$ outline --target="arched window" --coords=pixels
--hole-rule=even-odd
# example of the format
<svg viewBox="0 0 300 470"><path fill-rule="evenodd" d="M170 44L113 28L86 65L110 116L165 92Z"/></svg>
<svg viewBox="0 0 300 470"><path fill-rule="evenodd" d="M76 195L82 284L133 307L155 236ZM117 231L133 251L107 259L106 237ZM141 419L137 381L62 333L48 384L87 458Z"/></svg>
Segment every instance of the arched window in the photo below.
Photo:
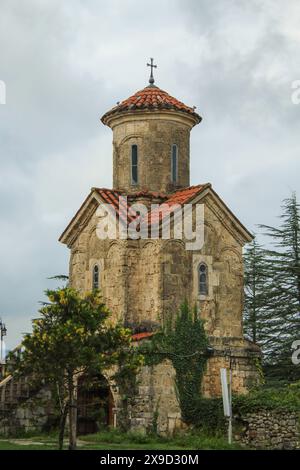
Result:
<svg viewBox="0 0 300 470"><path fill-rule="evenodd" d="M99 280L100 272L98 264L93 267L93 275L92 282L93 288L94 290L99 289Z"/></svg>
<svg viewBox="0 0 300 470"><path fill-rule="evenodd" d="M208 272L207 265L204 263L200 263L198 267L198 290L200 295L208 295Z"/></svg>
<svg viewBox="0 0 300 470"><path fill-rule="evenodd" d="M136 184L138 184L138 148L136 144L135 144L131 146L131 183L135 185Z"/></svg>
<svg viewBox="0 0 300 470"><path fill-rule="evenodd" d="M171 159L171 179L173 183L177 182L178 176L178 148L176 144L173 144L172 146Z"/></svg>

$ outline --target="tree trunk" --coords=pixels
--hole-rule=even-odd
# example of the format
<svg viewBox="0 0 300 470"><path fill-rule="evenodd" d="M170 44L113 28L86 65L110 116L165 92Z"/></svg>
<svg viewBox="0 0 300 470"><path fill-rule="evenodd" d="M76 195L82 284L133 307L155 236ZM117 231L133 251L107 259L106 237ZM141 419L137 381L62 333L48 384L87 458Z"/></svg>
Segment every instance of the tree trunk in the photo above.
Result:
<svg viewBox="0 0 300 470"><path fill-rule="evenodd" d="M76 389L74 381L74 377L72 373L68 376L69 399L69 450L76 450L77 444L77 404Z"/></svg>
<svg viewBox="0 0 300 470"><path fill-rule="evenodd" d="M62 450L63 448L63 444L65 428L66 420L68 413L69 409L69 405L67 402L64 407L60 416L59 431L59 440L58 442L59 446L59 450Z"/></svg>

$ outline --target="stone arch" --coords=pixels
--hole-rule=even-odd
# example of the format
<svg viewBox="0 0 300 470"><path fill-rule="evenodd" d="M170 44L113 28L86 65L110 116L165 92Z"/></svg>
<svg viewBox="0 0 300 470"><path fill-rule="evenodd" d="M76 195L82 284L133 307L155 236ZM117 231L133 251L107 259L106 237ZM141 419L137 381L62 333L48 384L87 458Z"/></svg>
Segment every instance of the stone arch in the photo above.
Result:
<svg viewBox="0 0 300 470"><path fill-rule="evenodd" d="M241 251L240 251L234 246L225 246L225 247L221 249L221 253L222 255L225 251L225 253L229 251L233 252L238 258L242 259L242 255Z"/></svg>
<svg viewBox="0 0 300 470"><path fill-rule="evenodd" d="M137 175L137 182L133 185L138 187L141 183L141 178L144 171L144 167L143 136L136 133L132 133L122 138L119 142L115 142L114 147L114 185L118 187L130 188L132 186L131 175L132 168L131 167L131 152L130 148L131 144L136 144L138 148Z"/></svg>
<svg viewBox="0 0 300 470"><path fill-rule="evenodd" d="M70 259L70 266L69 270L70 282L73 288L83 292L85 288L85 268L86 252L78 248L72 248Z"/></svg>
<svg viewBox="0 0 300 470"><path fill-rule="evenodd" d="M162 274L162 289L161 293L162 301L162 313L165 318L169 315L175 315L183 301L187 299L190 303L192 296L192 252L185 249L185 244L183 240L168 240L163 242L161 252Z"/></svg>
<svg viewBox="0 0 300 470"><path fill-rule="evenodd" d="M228 246L222 249L220 253L220 257L223 261L228 263L228 268L230 272L242 274L243 271L242 264L243 266L242 253L234 247Z"/></svg>
<svg viewBox="0 0 300 470"><path fill-rule="evenodd" d="M116 427L118 423L117 422L117 413L121 408L122 407L121 398L118 385L117 384L115 378L115 374L117 370L115 366L111 368L102 372L102 374L105 378L110 388L111 393L113 398L114 406L113 412L114 418L113 427Z"/></svg>
<svg viewBox="0 0 300 470"><path fill-rule="evenodd" d="M95 264L99 265L100 271L100 288L102 291L102 274L104 270L104 261L106 254L107 246L107 240L102 240L98 238L96 230L97 226L97 218L95 214L94 214L85 230L86 243L86 248L84 260L85 278L85 289L89 291L92 289L92 283L93 275L92 271Z"/></svg>
<svg viewBox="0 0 300 470"><path fill-rule="evenodd" d="M158 316L160 309L160 258L159 256L160 250L158 241L150 240L140 240L135 243L131 243L126 252L126 260L128 268L127 283L128 303L127 316L126 320L128 324L131 324L133 328L143 326L147 329L150 326L158 323Z"/></svg>
<svg viewBox="0 0 300 470"><path fill-rule="evenodd" d="M123 248L120 243L119 241L114 240L110 242L109 243L108 248L106 256L106 260L112 263L114 262L118 264L118 259L120 259L123 254ZM117 255L117 257L114 256Z"/></svg>
<svg viewBox="0 0 300 470"><path fill-rule="evenodd" d="M242 254L234 247L228 246L222 249L220 260L221 264L219 288L220 295L219 300L219 310L224 332L226 332L228 336L240 336L242 333L242 317L243 295L243 271Z"/></svg>
<svg viewBox="0 0 300 470"><path fill-rule="evenodd" d="M86 381L86 377L83 373L78 379L77 390L77 429L78 435L88 434L97 432L105 426L114 426L115 422L116 396L111 379L107 374L99 374L94 376L92 380Z"/></svg>
<svg viewBox="0 0 300 470"><path fill-rule="evenodd" d="M163 240L162 246L161 247L161 251L164 252L166 248L167 250L169 246L170 245L177 245L184 249L185 249L185 242L182 240L177 240L179 239L173 240L175 239L171 239L169 240Z"/></svg>
<svg viewBox="0 0 300 470"><path fill-rule="evenodd" d="M89 232L88 237L87 248L86 267L88 270L89 266L89 260L93 258L98 258L100 255L102 250L101 241L97 236L96 232L96 228L94 225L93 227Z"/></svg>
<svg viewBox="0 0 300 470"><path fill-rule="evenodd" d="M133 133L131 134L130 134L126 136L119 142L118 146L121 146L129 140L134 139L141 139L144 137L140 134Z"/></svg>
<svg viewBox="0 0 300 470"><path fill-rule="evenodd" d="M218 240L217 231L214 225L208 221L204 219L204 245L201 251L202 252L208 255L214 254L212 255L217 259L218 259L219 253L219 244Z"/></svg>
<svg viewBox="0 0 300 470"><path fill-rule="evenodd" d="M124 265L124 251L122 245L117 241L112 241L109 245L105 259L105 268L103 274L103 292L108 308L110 309L115 320L122 320L126 310L126 268Z"/></svg>
<svg viewBox="0 0 300 470"><path fill-rule="evenodd" d="M148 241L142 245L141 250L140 262L141 270L143 270L142 297L141 295L141 308L144 309L146 319L149 315L149 321L157 324L160 308L160 266L159 251L160 253L159 245L153 241Z"/></svg>

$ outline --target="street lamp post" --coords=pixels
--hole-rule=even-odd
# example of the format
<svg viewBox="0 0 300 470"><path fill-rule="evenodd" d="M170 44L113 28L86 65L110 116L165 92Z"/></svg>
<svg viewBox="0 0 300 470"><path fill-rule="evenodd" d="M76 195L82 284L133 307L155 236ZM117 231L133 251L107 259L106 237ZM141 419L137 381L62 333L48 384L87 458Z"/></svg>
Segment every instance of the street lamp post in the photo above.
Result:
<svg viewBox="0 0 300 470"><path fill-rule="evenodd" d="M0 363L1 365L5 363L4 350L3 344L4 345L3 339L7 334L7 330L5 324L3 323L1 317L0 320L0 344L1 342L0 349Z"/></svg>

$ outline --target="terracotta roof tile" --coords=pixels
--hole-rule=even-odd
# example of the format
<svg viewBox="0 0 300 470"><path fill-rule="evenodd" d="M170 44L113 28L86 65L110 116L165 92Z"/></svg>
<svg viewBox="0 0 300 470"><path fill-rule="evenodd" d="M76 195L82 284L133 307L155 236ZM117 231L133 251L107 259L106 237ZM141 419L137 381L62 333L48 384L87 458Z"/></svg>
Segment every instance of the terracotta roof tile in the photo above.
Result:
<svg viewBox="0 0 300 470"><path fill-rule="evenodd" d="M195 112L195 109L186 105L170 95L165 91L155 86L147 86L147 87L135 93L135 94L124 100L103 115L101 121L106 125L106 118L116 113L130 111L134 109L145 109L149 110L154 109L172 109L187 113L194 116L200 123L201 119L200 115Z"/></svg>
<svg viewBox="0 0 300 470"><path fill-rule="evenodd" d="M148 224L153 223L153 224L161 222L166 217L172 213L175 205L180 205L189 203L195 196L209 186L211 184L204 184L202 185L192 186L178 190L170 194L147 191L142 191L132 194L127 194L127 206L125 199L120 198L120 208L119 205L119 198L123 194L119 191L102 188L94 188L103 199L105 203L112 204L118 217L123 223L128 224L137 218L136 212L131 209L131 204L136 199L141 197L153 199L153 202L157 203L158 202L161 207L148 212L147 219Z"/></svg>
<svg viewBox="0 0 300 470"><path fill-rule="evenodd" d="M152 337L155 333L153 332L142 332L144 333L139 333L131 335L132 341L139 341L146 338Z"/></svg>

